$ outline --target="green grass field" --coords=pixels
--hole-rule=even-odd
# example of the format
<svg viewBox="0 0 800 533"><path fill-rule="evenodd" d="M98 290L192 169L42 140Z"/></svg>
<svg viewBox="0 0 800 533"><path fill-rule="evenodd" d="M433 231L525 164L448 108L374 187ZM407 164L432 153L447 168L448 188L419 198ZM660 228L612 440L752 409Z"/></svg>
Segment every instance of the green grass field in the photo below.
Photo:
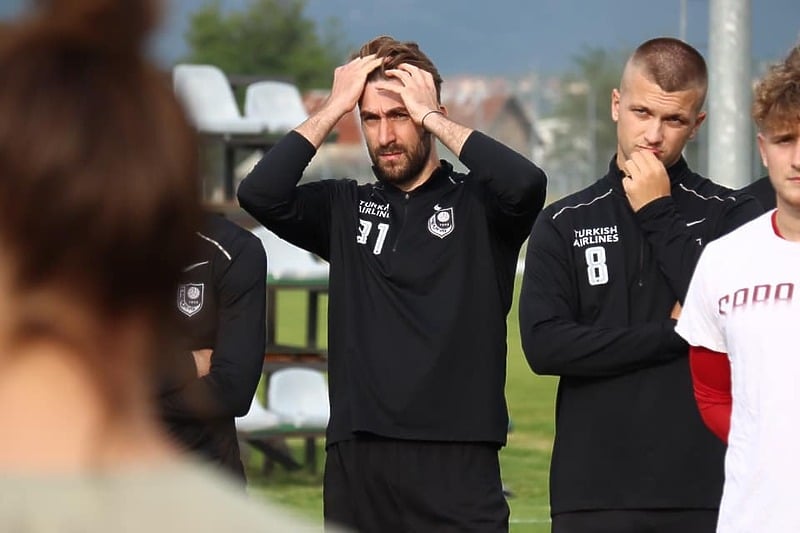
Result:
<svg viewBox="0 0 800 533"><path fill-rule="evenodd" d="M548 485L548 468L554 431L553 410L556 379L535 376L527 366L520 345L516 300L519 293L519 279L515 291L515 301L508 319L509 340L508 375L506 392L513 425L508 444L500 453L504 485L514 494L509 500L511 511L511 532L541 533L549 531ZM267 476L261 470L262 458L254 451L248 455L248 474L251 494L265 496L283 504L318 522L322 522L322 467L325 453L319 445L318 471L315 475L305 469L289 473L277 464ZM301 292L285 291L277 299L277 341L281 343L300 343L304 333L305 301ZM302 440L292 438L289 443L296 458L302 459ZM318 339L327 339L326 314L322 313ZM325 310L327 302L323 299L320 307Z"/></svg>

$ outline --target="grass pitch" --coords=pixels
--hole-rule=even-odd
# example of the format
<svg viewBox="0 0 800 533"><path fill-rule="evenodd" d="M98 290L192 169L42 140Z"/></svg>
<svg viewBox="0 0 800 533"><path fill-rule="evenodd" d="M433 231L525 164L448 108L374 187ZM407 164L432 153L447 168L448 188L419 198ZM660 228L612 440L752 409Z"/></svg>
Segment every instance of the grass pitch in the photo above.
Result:
<svg viewBox="0 0 800 533"><path fill-rule="evenodd" d="M513 426L506 445L500 455L504 486L513 494L509 500L512 532L549 533L548 473L554 430L554 402L557 379L533 375L525 360L520 345L517 306L521 278L517 278L514 302L508 318L508 368L506 394ZM290 472L276 464L267 475L263 471L263 459L257 451L251 451L246 459L250 492L257 497L267 497L292 509L318 523L322 524L322 466L324 462L323 442L318 447L318 468L315 474L306 469ZM277 343L301 344L304 335L306 308L304 294L298 291L285 291L277 296ZM327 300L322 297L319 336L323 343L327 336ZM303 458L302 440L291 438L288 445L299 462Z"/></svg>

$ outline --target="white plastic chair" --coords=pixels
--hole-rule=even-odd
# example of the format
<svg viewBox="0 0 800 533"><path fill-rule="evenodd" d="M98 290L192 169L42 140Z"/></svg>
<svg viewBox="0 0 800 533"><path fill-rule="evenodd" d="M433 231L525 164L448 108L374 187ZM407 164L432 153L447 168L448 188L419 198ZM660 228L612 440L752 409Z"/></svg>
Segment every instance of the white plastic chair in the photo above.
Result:
<svg viewBox="0 0 800 533"><path fill-rule="evenodd" d="M261 81L250 84L246 89L244 111L245 117L258 121L269 133L278 134L283 134L298 126L308 118L308 114L303 103L300 93L296 86L290 83L278 81Z"/></svg>
<svg viewBox="0 0 800 533"><path fill-rule="evenodd" d="M328 279L329 266L327 262L317 258L312 254L280 238L260 224L249 231L260 239L268 258L268 281L275 281L324 280Z"/></svg>
<svg viewBox="0 0 800 533"><path fill-rule="evenodd" d="M313 369L289 367L278 370L271 374L268 389L268 405L270 410L275 413L284 421L298 427L318 428L327 426L330 414L327 383L322 372Z"/></svg>
<svg viewBox="0 0 800 533"><path fill-rule="evenodd" d="M173 83L176 94L200 132L216 134L257 134L263 132L262 121L243 117L239 110L236 100L226 75L217 66L196 64L178 64L173 69Z"/></svg>
<svg viewBox="0 0 800 533"><path fill-rule="evenodd" d="M247 433L277 427L280 423L280 417L275 413L265 408L258 399L256 394L252 399L250 408L244 416L235 418L235 426L238 432Z"/></svg>

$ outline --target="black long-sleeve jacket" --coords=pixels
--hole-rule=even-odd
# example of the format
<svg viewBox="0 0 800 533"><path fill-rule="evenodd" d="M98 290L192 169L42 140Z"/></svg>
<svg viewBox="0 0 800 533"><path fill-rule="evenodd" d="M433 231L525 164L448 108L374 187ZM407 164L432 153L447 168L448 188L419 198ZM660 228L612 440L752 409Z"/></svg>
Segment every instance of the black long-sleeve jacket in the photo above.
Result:
<svg viewBox="0 0 800 533"><path fill-rule="evenodd" d="M243 478L244 473L239 454L234 418L247 413L261 373L265 348L265 328L267 263L263 246L256 236L221 216L207 215L204 229L197 233L197 244L195 255L187 259L182 282L176 296L176 310L183 333L181 345L184 350L174 356L171 378L164 381L159 401L162 415L173 435L185 446ZM198 378L192 350L213 349L209 375Z"/></svg>
<svg viewBox="0 0 800 533"><path fill-rule="evenodd" d="M546 207L537 219L528 246L520 306L520 324L523 350L535 373L560 376L556 410L556 433L551 466L551 513L597 509L718 508L723 478L723 446L702 424L693 398L688 362L688 347L675 332L670 313L677 300L682 302L697 260L705 244L760 214L760 206L751 198L734 198L729 190L691 171L682 158L668 170L672 196L654 200L634 214L624 193L615 159L611 163L609 173L591 186Z"/></svg>
<svg viewBox="0 0 800 533"><path fill-rule="evenodd" d="M467 176L455 172L445 161L423 185L408 193L382 182L360 185L351 180L331 180L295 186L316 151L303 136L292 131L270 150L240 186L238 195L241 205L260 222L281 237L329 261L329 384L331 409L327 444L351 438L359 432L400 439L505 443L507 427L507 413L504 392L506 365L506 318L510 305L518 252L544 202L546 179L543 172L526 158L476 131L465 142L459 159L471 170Z"/></svg>

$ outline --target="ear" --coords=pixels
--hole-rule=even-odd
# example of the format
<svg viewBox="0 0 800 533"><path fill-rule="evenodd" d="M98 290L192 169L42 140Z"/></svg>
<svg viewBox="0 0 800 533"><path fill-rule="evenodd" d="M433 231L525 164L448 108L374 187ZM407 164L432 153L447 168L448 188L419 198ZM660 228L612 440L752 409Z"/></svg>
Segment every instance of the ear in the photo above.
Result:
<svg viewBox="0 0 800 533"><path fill-rule="evenodd" d="M706 117L706 112L702 111L698 114L689 137L689 139L694 139L701 125L704 121Z"/></svg>
<svg viewBox="0 0 800 533"><path fill-rule="evenodd" d="M768 169L769 167L768 163L768 159L766 155L765 144L766 141L762 133L759 132L757 135L757 142L763 166Z"/></svg>
<svg viewBox="0 0 800 533"><path fill-rule="evenodd" d="M618 122L619 118L620 94L619 90L616 88L614 88L611 93L611 117L614 122Z"/></svg>
<svg viewBox="0 0 800 533"><path fill-rule="evenodd" d="M441 104L439 104L439 109L446 118L448 115L448 111L445 105Z"/></svg>

